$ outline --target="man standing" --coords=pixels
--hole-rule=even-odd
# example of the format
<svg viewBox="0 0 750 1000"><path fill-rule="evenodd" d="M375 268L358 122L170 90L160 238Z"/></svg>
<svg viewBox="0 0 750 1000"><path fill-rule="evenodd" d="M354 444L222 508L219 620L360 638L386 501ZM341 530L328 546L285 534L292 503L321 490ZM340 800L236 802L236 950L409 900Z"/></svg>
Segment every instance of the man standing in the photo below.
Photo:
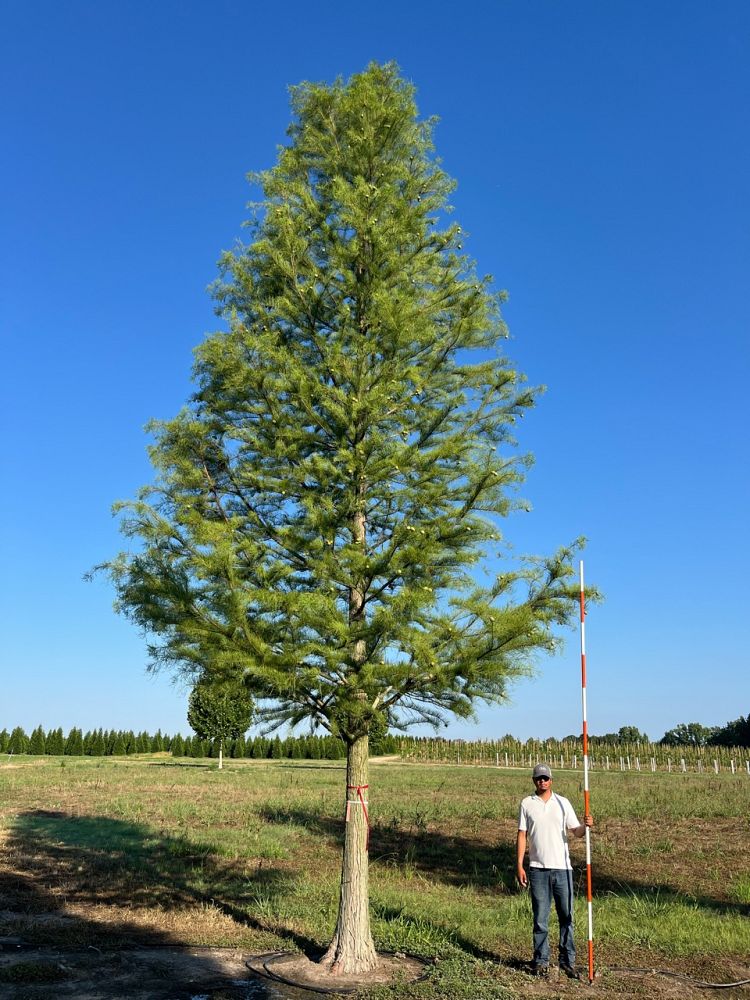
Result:
<svg viewBox="0 0 750 1000"><path fill-rule="evenodd" d="M569 800L552 791L552 775L548 764L537 764L531 772L536 791L522 800L519 812L517 843L517 878L522 887L530 886L533 915L533 970L536 975L548 976L550 952L548 937L549 917L553 898L559 922L559 967L570 978L580 979L575 963L575 949L573 927L573 895L572 872L566 833L571 830L576 838L584 837L586 827L593 827L593 818L588 814L581 825ZM529 851L529 868L528 877L523 865L527 844Z"/></svg>

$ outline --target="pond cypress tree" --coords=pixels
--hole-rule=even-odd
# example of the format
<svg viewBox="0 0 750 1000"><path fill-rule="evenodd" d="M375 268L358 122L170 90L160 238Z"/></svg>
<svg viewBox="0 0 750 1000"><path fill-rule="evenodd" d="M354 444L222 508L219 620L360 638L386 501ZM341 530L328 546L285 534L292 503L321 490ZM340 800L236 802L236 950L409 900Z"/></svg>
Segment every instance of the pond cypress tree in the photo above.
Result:
<svg viewBox="0 0 750 1000"><path fill-rule="evenodd" d="M392 65L371 65L362 73L330 85L305 83L292 90L293 121L275 167L253 178L262 190L247 244L224 256L216 297L228 329L208 337L195 354L195 392L190 405L173 420L151 424L156 482L120 508L124 533L140 548L107 564L117 589L118 609L152 634L152 666L240 675L265 706L266 722L297 724L306 718L333 734L347 756L347 814L338 921L324 964L333 971L365 972L377 962L369 924L365 810L368 785L368 733L372 718L439 723L448 712L468 718L477 701L502 702L509 680L528 671L536 655L557 645L555 626L575 621L577 591L569 549L526 563L510 564L486 587L469 573L502 536L499 521L524 504L516 494L530 460L515 447L513 427L535 401L535 393L502 354L501 298L464 253L461 227L444 221L452 183L433 154L432 123L418 119L413 88Z"/></svg>

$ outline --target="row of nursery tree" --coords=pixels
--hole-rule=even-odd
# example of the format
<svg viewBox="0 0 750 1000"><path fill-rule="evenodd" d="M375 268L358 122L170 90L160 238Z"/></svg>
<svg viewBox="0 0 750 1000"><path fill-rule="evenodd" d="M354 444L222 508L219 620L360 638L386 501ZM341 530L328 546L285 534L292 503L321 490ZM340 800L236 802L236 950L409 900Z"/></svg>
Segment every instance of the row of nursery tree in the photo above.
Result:
<svg viewBox="0 0 750 1000"><path fill-rule="evenodd" d="M542 761L565 768L583 767L583 744L580 738L572 736L561 739L519 741L509 735L498 740L485 740L473 741L432 738L402 738L399 742L399 752L404 759L416 762L435 762L520 767L531 766ZM589 759L591 766L641 770L678 768L681 763L700 769L709 766L714 762L729 767L732 761L739 762L750 760L750 746L747 741L742 744L725 745L719 743L709 744L652 742L645 740L612 742L589 737Z"/></svg>
<svg viewBox="0 0 750 1000"><path fill-rule="evenodd" d="M65 735L62 728L44 730L40 724L29 736L20 725L11 731L4 729L0 731L0 753L63 756L88 756L101 757L168 752L174 757L187 757L198 758L219 756L219 740L209 740L187 736L162 734L160 730L155 733L97 729L83 733L80 728L74 727ZM224 741L223 753L230 758L271 759L338 759L346 757L346 748L342 740L333 736L308 735L295 737L241 737ZM376 739L373 753L399 753L401 739L390 734L385 734Z"/></svg>
<svg viewBox="0 0 750 1000"><path fill-rule="evenodd" d="M682 723L667 731L659 741L652 741L646 733L633 726L622 726L618 731L598 735L590 734L589 740L592 750L605 747L646 749L658 746L665 747L750 747L750 714L719 726L708 727L696 722ZM582 744L582 734L572 734L559 739L553 737L543 740L533 738L523 742L508 734L496 742L503 750L524 748L547 747L560 752Z"/></svg>
<svg viewBox="0 0 750 1000"><path fill-rule="evenodd" d="M168 752L174 757L219 757L219 740L169 734L99 729L85 732L75 726L65 735L62 728L46 730L40 724L29 736L22 727L0 730L0 753L63 756L116 756ZM581 737L573 735L562 738L519 740L508 734L497 740L468 741L404 736L389 733L372 733L371 752L377 754L399 754L406 759L492 763L499 754L503 763L521 766L528 762L548 758L569 761L583 753ZM715 749L721 759L729 754L742 757L750 745L750 733L742 729L750 720L750 715L713 732L709 739L661 740L655 743L634 727L622 727L618 733L589 737L589 752L594 759L622 755L667 762L668 757L692 759ZM339 759L347 756L343 740L333 736L306 735L281 737L242 736L224 741L223 753L229 758L266 759Z"/></svg>

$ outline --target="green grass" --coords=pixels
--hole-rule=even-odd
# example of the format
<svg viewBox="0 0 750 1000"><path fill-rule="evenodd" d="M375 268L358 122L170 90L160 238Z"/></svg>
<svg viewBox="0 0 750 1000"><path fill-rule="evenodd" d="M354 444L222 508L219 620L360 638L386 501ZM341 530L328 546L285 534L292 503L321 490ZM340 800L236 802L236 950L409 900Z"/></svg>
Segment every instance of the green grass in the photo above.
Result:
<svg viewBox="0 0 750 1000"><path fill-rule="evenodd" d="M104 947L127 941L234 946L250 951L323 946L333 929L337 902L345 773L340 762L231 762L222 773L205 761L26 758L0 770L0 826L4 843L0 887L4 900L0 934L20 933L31 940ZM372 993L371 997L504 998L517 995L520 963L529 957L531 917L528 896L514 889L514 844L518 801L531 788L526 770L372 763L371 770L371 909L377 946L441 960L426 983ZM615 772L592 775L593 847L596 946L599 963L695 968L701 976L745 962L750 905L750 779L745 775L636 774ZM577 936L582 954L586 922L583 883L583 844L572 845L577 886ZM580 807L582 796L579 774L560 772L555 787Z"/></svg>

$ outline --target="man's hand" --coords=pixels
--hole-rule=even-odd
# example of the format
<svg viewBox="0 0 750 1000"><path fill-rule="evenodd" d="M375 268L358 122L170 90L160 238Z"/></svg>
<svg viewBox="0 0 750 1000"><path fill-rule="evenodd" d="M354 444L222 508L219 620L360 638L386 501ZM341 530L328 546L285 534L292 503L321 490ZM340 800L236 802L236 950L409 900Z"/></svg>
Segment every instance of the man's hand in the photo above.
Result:
<svg viewBox="0 0 750 1000"><path fill-rule="evenodd" d="M523 889L527 888L528 881L527 878L527 874L523 866L519 865L517 869L517 878L519 883Z"/></svg>
<svg viewBox="0 0 750 1000"><path fill-rule="evenodd" d="M594 824L593 817L591 814L586 814L584 818L584 823L573 830L575 838L582 838L585 834L586 828L592 828Z"/></svg>

